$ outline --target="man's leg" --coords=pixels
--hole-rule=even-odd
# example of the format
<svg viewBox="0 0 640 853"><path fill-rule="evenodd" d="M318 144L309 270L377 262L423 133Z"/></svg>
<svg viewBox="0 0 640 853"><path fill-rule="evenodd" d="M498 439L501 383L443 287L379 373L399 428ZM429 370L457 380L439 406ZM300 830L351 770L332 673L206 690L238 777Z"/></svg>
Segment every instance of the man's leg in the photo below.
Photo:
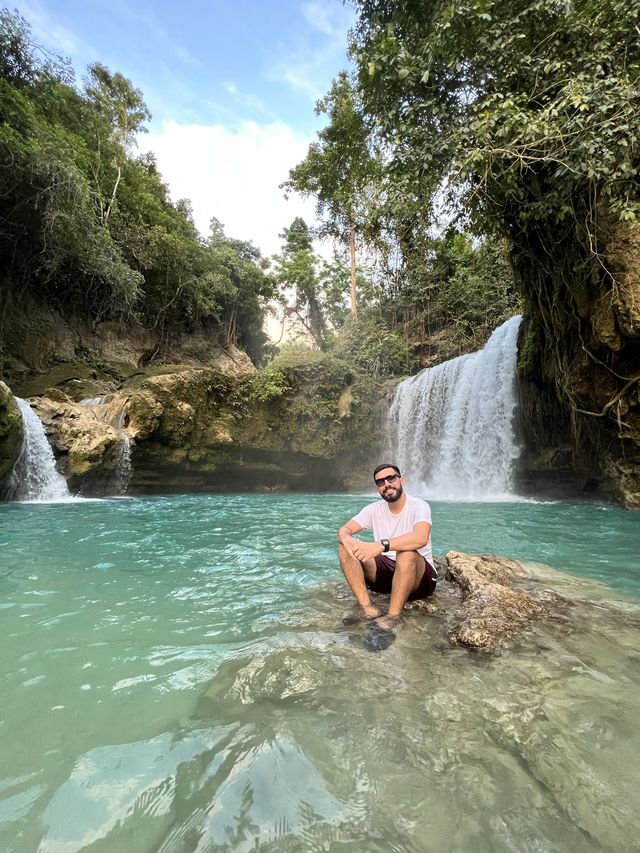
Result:
<svg viewBox="0 0 640 853"><path fill-rule="evenodd" d="M365 581L365 577L371 582L375 582L376 572L375 560L368 560L363 564L356 558L347 552L344 546L340 543L338 553L341 567L346 580L361 607L367 617L374 618L380 615L379 609L372 604L368 589Z"/></svg>
<svg viewBox="0 0 640 853"><path fill-rule="evenodd" d="M393 577L388 617L399 617L410 595L419 588L426 566L425 561L421 554L415 551L397 552L395 569Z"/></svg>

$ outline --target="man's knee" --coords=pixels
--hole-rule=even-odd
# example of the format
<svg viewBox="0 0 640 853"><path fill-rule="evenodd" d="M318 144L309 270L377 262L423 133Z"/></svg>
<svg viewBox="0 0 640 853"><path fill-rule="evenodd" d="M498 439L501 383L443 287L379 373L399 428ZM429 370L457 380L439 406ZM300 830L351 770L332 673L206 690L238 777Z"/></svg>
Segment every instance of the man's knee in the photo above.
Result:
<svg viewBox="0 0 640 853"><path fill-rule="evenodd" d="M362 568L362 563L353 555L350 553L342 543L338 543L338 554L339 560L342 566L346 564L359 564Z"/></svg>
<svg viewBox="0 0 640 853"><path fill-rule="evenodd" d="M422 564L422 556L416 551L405 551L396 553L396 571L414 571Z"/></svg>

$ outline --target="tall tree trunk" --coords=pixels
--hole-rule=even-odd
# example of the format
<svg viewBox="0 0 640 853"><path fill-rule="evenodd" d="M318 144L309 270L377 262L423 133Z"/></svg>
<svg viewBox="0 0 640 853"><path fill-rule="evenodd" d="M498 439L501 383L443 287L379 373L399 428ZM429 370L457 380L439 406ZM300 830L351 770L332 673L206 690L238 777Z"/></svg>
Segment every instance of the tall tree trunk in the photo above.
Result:
<svg viewBox="0 0 640 853"><path fill-rule="evenodd" d="M102 225L106 226L115 201L117 192L121 178L122 170L120 164L117 167L117 175L115 183L113 189L110 201L102 217Z"/></svg>
<svg viewBox="0 0 640 853"><path fill-rule="evenodd" d="M356 258L355 235L355 225L352 221L351 225L350 236L351 268L351 315L353 319L357 316L356 291Z"/></svg>

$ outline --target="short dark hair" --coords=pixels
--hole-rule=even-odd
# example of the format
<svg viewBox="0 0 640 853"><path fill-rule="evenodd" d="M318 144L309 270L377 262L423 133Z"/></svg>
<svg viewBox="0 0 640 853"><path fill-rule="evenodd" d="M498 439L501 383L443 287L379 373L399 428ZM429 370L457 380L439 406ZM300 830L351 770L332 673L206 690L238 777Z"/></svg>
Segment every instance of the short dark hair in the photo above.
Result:
<svg viewBox="0 0 640 853"><path fill-rule="evenodd" d="M397 465L385 463L377 466L373 473L373 477L375 481L376 476L380 471L385 469L390 468L394 469L398 476L402 476L400 470Z"/></svg>

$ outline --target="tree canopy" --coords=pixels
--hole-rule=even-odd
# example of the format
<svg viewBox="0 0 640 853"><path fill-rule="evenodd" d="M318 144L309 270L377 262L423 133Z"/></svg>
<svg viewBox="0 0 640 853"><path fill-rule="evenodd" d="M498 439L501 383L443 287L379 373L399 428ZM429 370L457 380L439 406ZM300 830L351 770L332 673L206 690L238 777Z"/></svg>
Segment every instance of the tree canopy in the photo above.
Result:
<svg viewBox="0 0 640 853"><path fill-rule="evenodd" d="M404 258L419 263L426 226L436 221L444 202L459 225L479 234L505 240L524 301L527 376L547 391L555 394L571 422L577 448L589 435L593 445L585 454L616 452L625 466L621 438L637 449L640 314L637 299L640 153L640 0L453 0L444 4L435 0L355 0L358 16L351 44L363 114L386 151L389 177L404 199L396 193L394 220L407 226L397 232Z"/></svg>
<svg viewBox="0 0 640 853"><path fill-rule="evenodd" d="M456 187L462 202L488 227L512 217L521 221L551 217L560 222L574 210L575 191L580 185L606 195L617 215L630 219L639 210L634 185L637 175L637 157L640 56L637 33L640 4L635 0L582 0L569 4L546 0L512 2L475 0L445 4L407 0L392 4L379 0L359 1L360 19L352 49L359 65L359 80L366 104L392 148L396 167L424 181L433 194L444 178Z"/></svg>
<svg viewBox="0 0 640 853"><path fill-rule="evenodd" d="M328 116L328 125L319 132L317 141L311 143L306 158L292 169L285 188L316 197L318 217L323 221L322 233L334 237L351 247L351 312L355 315L357 309L356 294L356 240L359 235L370 237L375 220L373 213L375 192L381 177L381 162L372 150L368 130L358 106L356 93L346 72L341 72L333 82L330 91L316 106L316 114Z"/></svg>
<svg viewBox="0 0 640 853"><path fill-rule="evenodd" d="M26 20L5 10L0 15L0 161L11 166L0 170L0 291L3 301L16 300L26 291L60 309L96 321L111 319L155 329L161 341L170 342L174 336L204 329L214 341L244 345L252 356L259 357L265 340L261 321L275 288L257 249L253 245L226 237L219 223L208 238L197 232L188 200L171 201L152 154L136 155L136 142L150 116L141 92L122 75L97 62L90 67L83 89L77 87L66 61L46 54L34 45Z"/></svg>

